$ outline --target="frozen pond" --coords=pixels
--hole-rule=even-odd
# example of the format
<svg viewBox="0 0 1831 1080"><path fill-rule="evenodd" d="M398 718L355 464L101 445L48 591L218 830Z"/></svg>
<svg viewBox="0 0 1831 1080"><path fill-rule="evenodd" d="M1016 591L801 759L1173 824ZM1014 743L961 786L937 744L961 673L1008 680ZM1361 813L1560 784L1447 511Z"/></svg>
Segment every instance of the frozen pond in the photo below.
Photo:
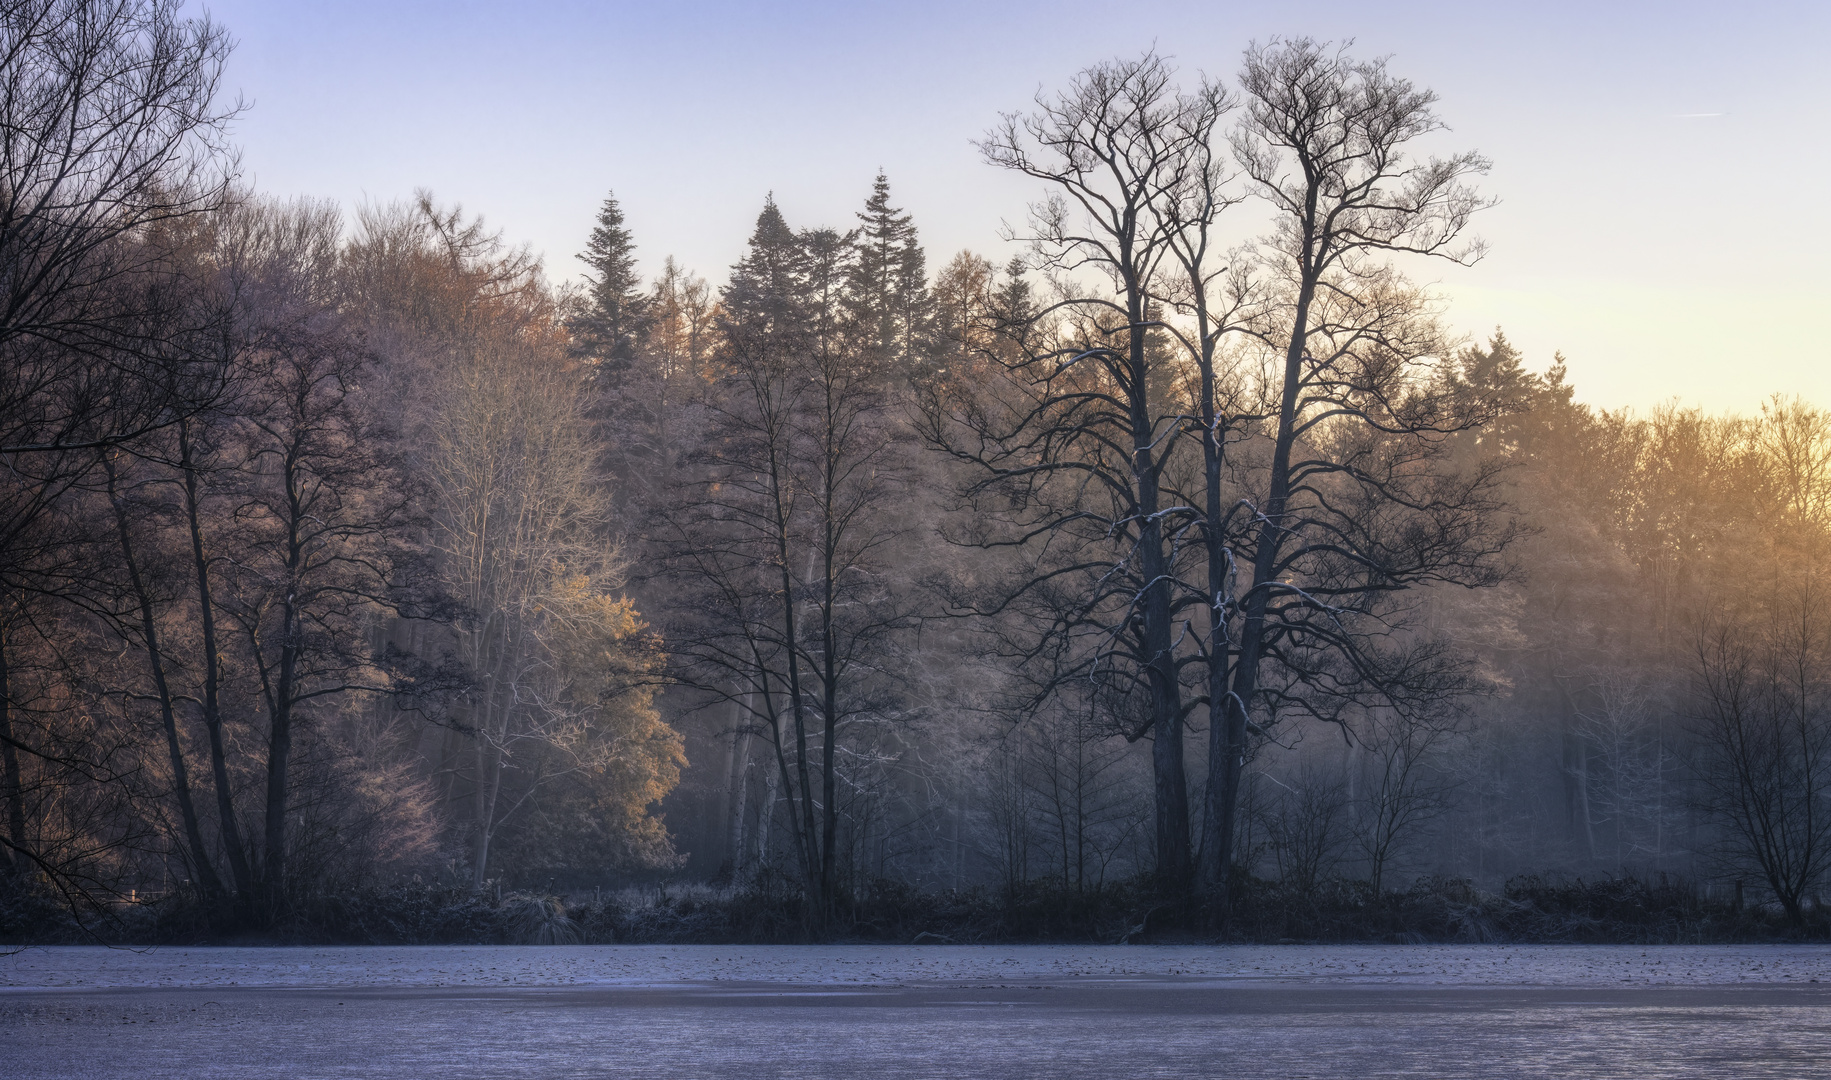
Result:
<svg viewBox="0 0 1831 1080"><path fill-rule="evenodd" d="M1488 1077L1791 1077L1831 1074L1831 947L1288 946L1280 947L615 946L110 950L97 948L35 949L0 959L0 1056L7 1078L101 1077L721 1077Z"/></svg>

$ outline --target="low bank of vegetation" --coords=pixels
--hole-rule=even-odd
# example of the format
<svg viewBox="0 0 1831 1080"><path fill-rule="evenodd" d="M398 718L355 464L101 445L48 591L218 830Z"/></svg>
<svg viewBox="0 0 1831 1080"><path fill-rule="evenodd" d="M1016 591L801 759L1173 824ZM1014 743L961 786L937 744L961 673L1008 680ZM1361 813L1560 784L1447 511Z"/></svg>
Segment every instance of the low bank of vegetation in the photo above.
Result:
<svg viewBox="0 0 1831 1080"><path fill-rule="evenodd" d="M825 930L809 928L800 897L776 881L724 889L701 885L658 885L558 896L410 882L317 901L294 910L278 927L255 932L230 929L183 897L149 898L92 911L84 922L53 897L17 892L0 899L0 941L10 944L363 945L521 944L526 945L874 943L887 944L1447 944L1716 944L1831 940L1831 910L1814 905L1792 919L1779 904L1753 904L1680 878L1623 876L1592 880L1522 876L1489 893L1462 879L1425 877L1404 890L1376 893L1363 881L1329 880L1303 893L1263 879L1240 879L1228 918L1218 925L1209 912L1156 901L1145 882L1123 882L1096 890L1068 891L1044 880L1002 891L983 887L927 892L882 880L836 915Z"/></svg>

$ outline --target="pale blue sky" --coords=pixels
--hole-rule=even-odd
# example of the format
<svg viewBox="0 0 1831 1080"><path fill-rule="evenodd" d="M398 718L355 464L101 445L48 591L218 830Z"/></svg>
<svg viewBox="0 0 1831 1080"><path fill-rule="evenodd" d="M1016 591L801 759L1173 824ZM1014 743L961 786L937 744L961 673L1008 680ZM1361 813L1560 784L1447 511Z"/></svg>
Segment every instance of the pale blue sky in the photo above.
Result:
<svg viewBox="0 0 1831 1080"><path fill-rule="evenodd" d="M1817 321L1831 306L1831 187L1830 5L1819 3L1346 3L1122 2L873 4L264 2L233 0L207 5L240 42L228 82L254 105L236 127L248 178L267 192L387 201L426 186L546 254L551 274L565 279L606 189L617 191L649 273L669 254L717 282L739 254L765 193L773 190L793 225L849 224L879 165L888 171L896 199L915 214L934 267L964 246L1003 262L998 222L1018 219L1035 189L980 164L970 142L998 116L1091 62L1157 45L1186 68L1231 76L1246 43L1278 34L1357 39L1361 55L1392 54L1394 71L1436 90L1453 133L1438 146L1478 148L1496 161L1485 188L1503 200L1480 224L1494 251L1475 269L1414 266L1452 297L1451 322L1478 335L1501 323L1537 368L1562 349L1584 401L1645 407L1666 399L1751 410L1770 392L1800 393L1831 406L1831 348Z"/></svg>

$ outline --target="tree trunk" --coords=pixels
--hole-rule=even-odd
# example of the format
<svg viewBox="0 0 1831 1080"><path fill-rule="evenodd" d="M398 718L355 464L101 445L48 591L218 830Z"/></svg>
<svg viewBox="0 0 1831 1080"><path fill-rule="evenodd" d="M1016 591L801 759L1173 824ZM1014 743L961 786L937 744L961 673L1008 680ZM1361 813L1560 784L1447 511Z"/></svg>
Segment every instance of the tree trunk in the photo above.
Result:
<svg viewBox="0 0 1831 1080"><path fill-rule="evenodd" d="M179 433L187 513L198 592L204 671L203 719L208 736L220 832L238 897L245 903L254 895L254 882L233 802L233 792L227 768L220 705L221 667L216 635L214 603L202 534L196 469L191 454L187 421L180 424Z"/></svg>
<svg viewBox="0 0 1831 1080"><path fill-rule="evenodd" d="M191 862L205 898L212 902L220 901L225 892L212 864L199 824L188 779L188 772L177 727L174 705L165 670L151 598L134 554L127 515L116 490L116 471L111 457L104 460L109 496L128 579L140 615L140 627L157 698L172 771L172 781Z"/></svg>
<svg viewBox="0 0 1831 1080"><path fill-rule="evenodd" d="M1145 317L1140 286L1131 284L1129 305L1128 360L1133 387L1130 397L1132 433L1134 441L1133 481L1138 501L1140 565L1143 582L1143 630L1150 698L1155 808L1155 850L1157 886L1169 896L1185 892L1191 883L1190 835L1180 700L1172 647L1170 568L1163 549L1162 525L1159 521L1159 465L1152 447L1155 434L1149 396Z"/></svg>
<svg viewBox="0 0 1831 1080"><path fill-rule="evenodd" d="M290 586L280 606L281 616L280 650L277 674L269 693L271 720L268 748L262 886L263 897L270 917L278 912L286 886L286 816L289 809L293 708L297 694L298 664L303 645L296 591L302 570L303 548L300 531L304 516L299 487L300 478L289 469L286 477L289 513L285 569Z"/></svg>
<svg viewBox="0 0 1831 1080"><path fill-rule="evenodd" d="M282 647L269 735L263 837L262 892L268 915L277 913L286 885L286 817L290 797L289 770L292 741L292 708L291 693L296 671L296 648L289 644ZM296 616L288 604L284 609L287 636L291 637Z"/></svg>
<svg viewBox="0 0 1831 1080"><path fill-rule="evenodd" d="M743 706L733 703L739 726L733 734L733 742L728 781L728 851L732 869L733 883L739 882L743 876L746 851L745 844L745 824L747 809L751 735L748 705L751 696L746 693Z"/></svg>
<svg viewBox="0 0 1831 1080"><path fill-rule="evenodd" d="M1229 690L1232 661L1229 621L1233 599L1233 566L1225 538L1218 530L1224 514L1222 482L1223 451L1215 392L1211 344L1205 342L1202 387L1205 541L1207 560L1207 602L1209 618L1208 711L1209 720L1208 777L1204 793L1202 842L1198 866L1200 889L1218 914L1224 913L1231 864L1241 771L1245 750L1246 714ZM1205 326L1205 309L1199 313Z"/></svg>
<svg viewBox="0 0 1831 1080"><path fill-rule="evenodd" d="M0 763L3 767L8 839L7 863L18 872L28 865L24 855L26 848L26 824L22 775L12 722L12 691L6 601L0 598Z"/></svg>
<svg viewBox="0 0 1831 1080"><path fill-rule="evenodd" d="M1256 693L1269 595L1266 586L1274 581L1290 484L1291 453L1294 445L1297 408L1308 331L1307 318L1317 281L1312 248L1307 241L1301 258L1304 270L1285 359L1276 441L1268 479L1268 494L1255 547L1252 584L1246 596L1242 629L1230 685L1221 679L1226 723L1210 725L1210 766L1220 765L1219 784L1211 771L1203 840L1213 839L1213 852L1204 882L1219 910L1225 910L1238 803L1239 779L1244 757L1247 711ZM1216 692L1216 680L1211 672L1210 695Z"/></svg>
<svg viewBox="0 0 1831 1080"><path fill-rule="evenodd" d="M836 732L839 713L837 647L834 632L834 539L831 523L833 492L829 489L825 494L827 525L824 543L822 622L823 740L822 783L822 898L829 918L837 899L836 856L838 811L836 787ZM829 459L827 472L830 478L832 465Z"/></svg>
<svg viewBox="0 0 1831 1080"><path fill-rule="evenodd" d="M786 774L786 767L780 763L780 753L778 753L779 770L769 772L759 816L756 856L759 868L769 864L769 849L771 828L781 785Z"/></svg>
<svg viewBox="0 0 1831 1080"><path fill-rule="evenodd" d="M476 747L476 775L473 796L473 812L475 827L472 839L473 888L480 891L488 879L487 867L493 833L492 822L501 773L500 753L479 731Z"/></svg>
<svg viewBox="0 0 1831 1080"><path fill-rule="evenodd" d="M805 705L801 685L797 623L789 554L789 522L783 506L783 488L778 455L771 453L772 494L775 504L780 585L787 656L789 705L795 733L796 771L799 781L799 805L795 825L802 839L798 845L803 862L802 872L809 893L808 900L818 914L816 918L823 921L826 908L817 831L813 803L813 787L809 771ZM796 811L794 786L789 786L791 811Z"/></svg>

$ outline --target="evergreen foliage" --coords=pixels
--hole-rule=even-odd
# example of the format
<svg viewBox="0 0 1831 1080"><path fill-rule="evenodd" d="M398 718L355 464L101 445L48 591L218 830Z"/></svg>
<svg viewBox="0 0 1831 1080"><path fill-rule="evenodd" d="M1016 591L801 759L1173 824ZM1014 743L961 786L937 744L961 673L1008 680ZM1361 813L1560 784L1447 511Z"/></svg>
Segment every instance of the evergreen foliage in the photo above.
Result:
<svg viewBox="0 0 1831 1080"><path fill-rule="evenodd" d="M792 348L797 342L803 307L804 251L771 195L760 212L744 258L733 267L730 282L723 295L724 318L721 325L727 335L741 335L756 347L781 342L776 348Z"/></svg>
<svg viewBox="0 0 1831 1080"><path fill-rule="evenodd" d="M588 285L581 310L569 320L576 351L611 369L625 368L636 361L640 339L648 323L650 300L636 267L634 242L616 198L609 194L601 206L584 251L578 257L588 268Z"/></svg>
<svg viewBox="0 0 1831 1080"><path fill-rule="evenodd" d="M860 224L851 235L856 252L847 284L845 306L850 323L865 352L868 363L880 370L911 368L925 348L932 320L932 301L928 292L925 259L911 215L891 205L888 178L880 171L862 212L855 214Z"/></svg>

